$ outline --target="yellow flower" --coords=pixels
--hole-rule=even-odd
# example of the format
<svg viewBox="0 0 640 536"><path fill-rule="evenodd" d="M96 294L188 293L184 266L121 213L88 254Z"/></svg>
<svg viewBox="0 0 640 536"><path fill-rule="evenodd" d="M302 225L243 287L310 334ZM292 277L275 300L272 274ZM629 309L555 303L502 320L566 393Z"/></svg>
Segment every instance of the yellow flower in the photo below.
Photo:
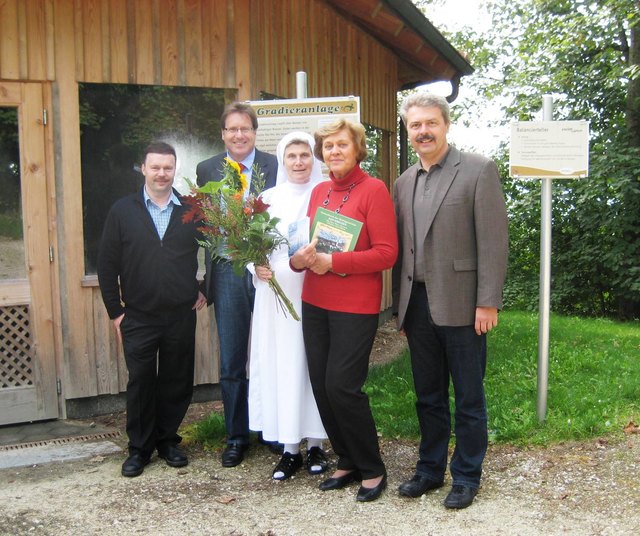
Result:
<svg viewBox="0 0 640 536"><path fill-rule="evenodd" d="M227 157L225 157L225 159L230 167L234 169L237 173L241 175L241 169L239 163Z"/></svg>
<svg viewBox="0 0 640 536"><path fill-rule="evenodd" d="M243 192L247 189L248 185L247 179L242 172L241 164L225 156L225 178L228 185L235 190Z"/></svg>

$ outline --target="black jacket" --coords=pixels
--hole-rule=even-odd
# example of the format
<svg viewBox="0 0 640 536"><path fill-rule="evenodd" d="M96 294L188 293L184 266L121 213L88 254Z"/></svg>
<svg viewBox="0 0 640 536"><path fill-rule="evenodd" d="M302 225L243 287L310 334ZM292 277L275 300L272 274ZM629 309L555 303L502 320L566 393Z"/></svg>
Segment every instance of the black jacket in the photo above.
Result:
<svg viewBox="0 0 640 536"><path fill-rule="evenodd" d="M196 301L199 289L196 275L198 266L197 257L197 223L182 224L182 214L187 210L185 206L174 206L164 238L160 240L152 219L145 205L142 190L137 193L120 199L110 209L104 227L99 251L97 271L102 295L109 317L113 319L125 312L146 322L165 321L171 316L192 308Z"/></svg>

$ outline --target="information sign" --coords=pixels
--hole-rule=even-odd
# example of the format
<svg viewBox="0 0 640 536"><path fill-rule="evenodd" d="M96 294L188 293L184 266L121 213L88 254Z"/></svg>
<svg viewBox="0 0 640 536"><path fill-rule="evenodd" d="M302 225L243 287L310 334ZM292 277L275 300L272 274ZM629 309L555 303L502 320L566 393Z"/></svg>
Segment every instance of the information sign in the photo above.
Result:
<svg viewBox="0 0 640 536"><path fill-rule="evenodd" d="M513 122L511 129L510 164L510 176L515 177L556 178L575 178L588 176L589 152L589 121L542 121L540 122Z"/></svg>
<svg viewBox="0 0 640 536"><path fill-rule="evenodd" d="M340 97L251 101L250 103L257 113L259 126L256 139L256 144L261 150L275 154L277 145L283 136L293 131L303 131L312 134L321 126L334 122L341 118L356 122L360 122L360 98L356 96Z"/></svg>

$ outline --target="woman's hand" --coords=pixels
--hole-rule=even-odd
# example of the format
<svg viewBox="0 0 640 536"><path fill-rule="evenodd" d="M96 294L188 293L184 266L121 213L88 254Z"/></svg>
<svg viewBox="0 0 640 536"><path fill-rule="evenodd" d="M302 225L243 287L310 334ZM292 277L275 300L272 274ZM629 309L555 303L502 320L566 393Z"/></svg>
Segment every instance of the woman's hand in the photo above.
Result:
<svg viewBox="0 0 640 536"><path fill-rule="evenodd" d="M315 259L313 263L309 268L315 273L319 275L323 275L332 269L332 255L324 253L317 253Z"/></svg>
<svg viewBox="0 0 640 536"><path fill-rule="evenodd" d="M273 273L271 269L265 266L255 266L255 271L256 275L260 280L264 282L268 282L273 276Z"/></svg>
<svg viewBox="0 0 640 536"><path fill-rule="evenodd" d="M314 239L313 241L297 250L290 260L291 265L298 270L309 268L314 264L317 258L317 253L315 247L317 243L317 239Z"/></svg>

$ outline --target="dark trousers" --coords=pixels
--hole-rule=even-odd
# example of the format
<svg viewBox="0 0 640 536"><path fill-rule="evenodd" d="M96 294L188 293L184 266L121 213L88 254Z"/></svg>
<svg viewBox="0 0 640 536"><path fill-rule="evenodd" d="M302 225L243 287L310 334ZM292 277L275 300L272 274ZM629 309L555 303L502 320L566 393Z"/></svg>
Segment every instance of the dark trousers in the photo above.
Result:
<svg viewBox="0 0 640 536"><path fill-rule="evenodd" d="M217 262L213 261L211 268L211 282L220 349L220 379L228 444L249 444L247 360L250 330L255 291L250 274L247 270L241 277L233 272L231 263L225 261Z"/></svg>
<svg viewBox="0 0 640 536"><path fill-rule="evenodd" d="M181 439L177 432L190 403L193 391L196 314L195 310L188 310L178 316L170 314L164 324L148 324L138 319L133 315L126 314L121 325L125 358L129 375L127 387L127 430L130 454L138 452L149 457L155 448L179 443Z"/></svg>
<svg viewBox="0 0 640 536"><path fill-rule="evenodd" d="M454 484L479 488L483 460L487 449L487 413L483 382L486 368L486 335L477 336L474 326L451 327L435 325L431 316L424 284L414 284L404 325L410 351L414 381L417 398L416 407L421 433L419 459L416 469L418 473L435 481L442 481L446 470L449 440L451 432L451 418L449 406L449 377L452 381L455 395L455 432L456 444L450 463L450 469Z"/></svg>
<svg viewBox="0 0 640 536"><path fill-rule="evenodd" d="M359 469L365 480L385 474L385 467L381 458L376 429L367 396L362 390L368 371L369 357L378 325L378 315L344 313L325 310L302 302L302 325L311 383L322 421L334 451L339 458L337 467L344 470Z"/></svg>

